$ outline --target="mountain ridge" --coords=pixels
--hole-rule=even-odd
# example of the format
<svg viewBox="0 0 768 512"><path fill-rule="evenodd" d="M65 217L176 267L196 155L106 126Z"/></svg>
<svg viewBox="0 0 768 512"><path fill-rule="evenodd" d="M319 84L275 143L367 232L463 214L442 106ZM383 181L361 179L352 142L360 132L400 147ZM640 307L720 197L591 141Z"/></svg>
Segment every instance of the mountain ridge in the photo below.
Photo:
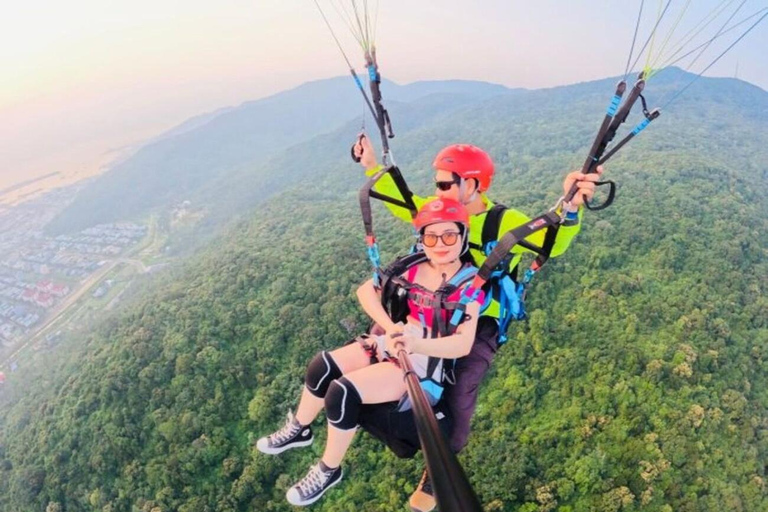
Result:
<svg viewBox="0 0 768 512"><path fill-rule="evenodd" d="M621 184L614 208L584 215L583 229L567 252L549 263L536 278L527 298L529 320L512 326L509 343L500 349L481 391L470 444L459 457L486 510L526 512L672 512L762 511L768 508L765 481L768 476L768 377L763 370L768 353L768 258L768 124L766 95L732 82L703 80L608 165L606 176ZM279 152L248 177L293 175L290 186L263 200L195 257L177 267L98 328L51 355L58 370L31 376L0 417L0 509L64 511L289 511L283 493L321 454L323 427L313 447L270 458L253 450L252 441L280 424L299 391L304 368L314 351L336 347L368 325L353 296L357 284L370 276L356 194L365 177L347 153L355 121L345 125ZM491 198L533 215L554 205L565 173L582 162L613 88L608 78L594 87L493 97L439 114L440 101L392 104L407 134L394 149L399 165L416 192L431 193L431 157L443 144L467 139L488 149L498 163ZM345 481L313 507L320 512L344 510L401 511L423 468L419 461L399 461L368 436L360 435L345 462ZM413 232L374 204L374 219L385 262L408 248ZM647 91L651 103L691 77L682 75Z"/></svg>
<svg viewBox="0 0 768 512"><path fill-rule="evenodd" d="M161 135L128 159L101 176L82 192L71 206L45 228L53 234L82 229L94 224L124 220L135 220L158 208L168 208L202 186L226 179L231 169L264 162L268 157L297 143L329 131L360 116L363 112L361 100L355 93L351 80L338 78L310 82L260 100L245 102L241 106L196 117ZM409 101L429 95L431 87L442 92L451 92L460 96L481 98L508 90L502 86L480 82L419 83L412 88L385 81L381 86L387 95L388 105L395 105L401 95ZM134 195L126 197L124 190L133 189ZM443 107L451 108L447 99Z"/></svg>

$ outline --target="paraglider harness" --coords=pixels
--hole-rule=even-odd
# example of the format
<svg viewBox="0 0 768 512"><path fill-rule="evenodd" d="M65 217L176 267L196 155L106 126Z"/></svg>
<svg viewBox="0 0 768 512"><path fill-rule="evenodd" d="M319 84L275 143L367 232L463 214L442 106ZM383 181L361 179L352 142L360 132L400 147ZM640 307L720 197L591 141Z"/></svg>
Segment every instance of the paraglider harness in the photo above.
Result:
<svg viewBox="0 0 768 512"><path fill-rule="evenodd" d="M561 222L547 226L543 245L539 247L520 238L516 244L524 247L537 254L537 258L524 273L522 279L518 279L518 265L510 268L511 261L514 256L510 251L491 269L483 289L486 294L486 300L481 310L482 314L490 305L493 299L499 303L498 333L497 344L502 345L508 341L507 332L511 323L527 319L525 300L528 288L533 278L550 257ZM498 235L503 215L508 208L501 204L497 204L487 211L483 225L480 244L470 242L470 248L477 250L489 257L500 242ZM603 181L596 184L610 186L608 197L604 203L598 206L586 205L593 210L604 209L612 203L615 195L615 183L611 181ZM478 268L483 268L482 264L475 263ZM546 222L551 221L548 216Z"/></svg>
<svg viewBox="0 0 768 512"><path fill-rule="evenodd" d="M428 333L426 318L419 318L426 334L433 338L449 336L454 333L459 324L465 319L466 306L479 295L481 290L471 286L478 270L474 267L465 266L447 282L434 292L409 281L402 275L414 266L427 261L426 255L420 250L415 250L410 254L399 258L385 268L381 268L380 253L374 232L370 199L374 198L406 208L415 216L417 209L413 201L413 197L397 167L391 166L374 174L360 190L359 199L364 226L366 233L367 253L373 267L373 284L381 293L382 305L394 322L405 322L409 313L408 300L414 300L423 309L432 309L431 329ZM442 395L442 378L439 382L430 378L440 361L440 358L430 358L426 379L422 379L422 387L437 403ZM390 174L397 186L404 201L400 201L373 191L373 185L386 174ZM443 373L449 382L454 382L453 373L454 360L443 359ZM459 301L451 301L446 300L459 289L464 290ZM401 404L399 410L408 409L408 404ZM465 230L464 237L468 236Z"/></svg>
<svg viewBox="0 0 768 512"><path fill-rule="evenodd" d="M421 323L424 337L436 338L449 336L455 332L457 326L466 319L466 302L449 300L452 295L468 286L475 276L477 269L472 266L465 265L449 280L443 284L435 291L431 291L403 277L412 267L428 261L424 252L416 252L400 258L384 269L377 271L381 302L393 322L406 322L410 311L408 302L413 301L419 306ZM429 357L426 375L421 381L421 386L428 395L433 406L439 401L443 393L443 382L455 383L454 367L456 359ZM424 310L432 310L431 329L427 327L426 319L423 314ZM397 407L400 412L410 409L410 404L405 398ZM441 360L443 364L440 377L436 379L435 373ZM471 292L476 297L479 293L479 289ZM453 322L454 317L458 320Z"/></svg>
<svg viewBox="0 0 768 512"><path fill-rule="evenodd" d="M484 287L486 294L486 301L480 313L484 312L494 299L499 303L498 336L497 344L501 345L507 341L507 330L512 321L519 321L527 318L524 303L527 287L534 273L531 269L526 272L522 281L518 281L518 265L510 269L511 254L510 254L493 269L487 282ZM487 258L498 243L497 237L502 218L507 207L498 203L488 211L484 220L480 244L470 243L470 248L483 252Z"/></svg>
<svg viewBox="0 0 768 512"><path fill-rule="evenodd" d="M475 267L466 266L436 291L429 291L403 277L413 266L428 261L423 251L416 251L397 259L385 268L381 266L378 244L374 233L370 198L374 198L406 208L414 216L417 211L412 195L396 166L389 166L373 175L360 190L359 198L364 227L366 232L367 253L373 267L373 279L375 287L381 291L382 305L394 322L405 321L409 313L408 298L421 302L425 309L432 308L432 329L427 334L434 337L451 335L465 318L466 306L479 295L481 289L472 287L477 271ZM406 397L399 402L363 406L363 412L360 417L360 424L364 429L383 442L400 458L411 458L418 452L420 445L414 418ZM455 382L453 369L455 360L443 359L443 368L439 381L431 379L441 359L429 357L426 377L420 380L422 388L430 398L438 425L447 434L451 431L452 421L446 404L441 399L445 382L451 383ZM390 174L401 193L402 201L376 192L372 186L386 174ZM446 300L459 289L463 290L459 301ZM425 317L422 321L422 327L426 328ZM428 302L423 302L426 295Z"/></svg>
<svg viewBox="0 0 768 512"><path fill-rule="evenodd" d="M415 301L425 309L432 309L431 324L434 328L428 333L425 318L420 318L425 334L430 334L432 338L449 336L455 330L455 326L450 324L449 320L457 310L463 313L467 305L459 301L448 301L449 297L465 286L473 279L478 269L468 266L464 266L449 280L434 292L430 291L418 284L410 282L401 276L414 266L428 261L425 253L420 251L412 253L398 259L386 268L377 272L378 280L378 287L381 292L382 304L394 322L405 322L409 312L408 299ZM448 319L443 313L448 311Z"/></svg>
<svg viewBox="0 0 768 512"><path fill-rule="evenodd" d="M456 290L464 288L475 278L476 267L465 266L451 279L433 293L402 277L412 267L428 260L423 252L416 252L397 259L387 267L376 272L383 306L393 321L405 321L409 313L408 298L424 301L426 295L429 299L428 303L421 302L425 307L433 309L432 328L428 334L432 337L451 335L456 329L450 320L459 316L464 320L466 305L460 301L447 301L448 297L455 294ZM405 395L400 401L382 404L364 405L360 417L360 426L387 445L399 458L412 458L419 450L420 444L409 398ZM428 357L426 376L419 381L431 404L438 424L445 434L449 434L452 428L452 419L445 401L441 400L445 384L455 384L454 366L456 359L442 359L443 367L438 381L434 377L441 358Z"/></svg>

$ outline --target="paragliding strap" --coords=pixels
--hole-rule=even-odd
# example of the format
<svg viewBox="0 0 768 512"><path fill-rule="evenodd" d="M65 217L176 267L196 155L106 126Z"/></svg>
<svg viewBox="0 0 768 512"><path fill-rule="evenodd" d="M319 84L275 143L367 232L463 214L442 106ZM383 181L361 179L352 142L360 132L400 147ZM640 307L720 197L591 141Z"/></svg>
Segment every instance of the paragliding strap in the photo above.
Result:
<svg viewBox="0 0 768 512"><path fill-rule="evenodd" d="M594 182L596 186L603 186L608 185L609 189L608 196L604 202L598 205L594 206L589 201L585 201L584 204L586 208L592 211L597 211L602 210L606 208L612 204L615 198L616 188L616 183L611 180L607 180L603 181Z"/></svg>
<svg viewBox="0 0 768 512"><path fill-rule="evenodd" d="M413 199L413 194L408 187L399 170L396 166L389 166L377 172L369 178L360 190L359 195L359 202L363 219L366 236L374 237L372 225L372 214L370 200L371 197L405 208L410 212L412 216L415 216L417 209ZM402 201L379 193L373 190L374 185L386 174L390 174L403 199Z"/></svg>
<svg viewBox="0 0 768 512"><path fill-rule="evenodd" d="M622 97L626 90L626 82L623 80L617 84L616 89L607 110L600 127L591 147L587 158L583 166L582 172L588 172L588 170L597 160L604 149L605 145L603 143L609 130L612 121L618 110Z"/></svg>
<svg viewBox="0 0 768 512"><path fill-rule="evenodd" d="M375 270L376 269L380 268L381 264L380 253L378 245L374 237L366 237L366 241L368 246L367 251L368 256Z"/></svg>
<svg viewBox="0 0 768 512"><path fill-rule="evenodd" d="M498 242L479 269L477 276L483 281L479 283L473 283L473 287L480 283L480 286L490 279L493 272L502 262L506 258L513 247L532 234L552 226L558 225L561 221L561 216L556 212L552 210L544 214L531 220L525 224L506 233ZM544 252L544 248L537 248L537 253L541 254Z"/></svg>
<svg viewBox="0 0 768 512"><path fill-rule="evenodd" d="M645 86L644 72L640 72L638 78L624 103L617 109L619 101L626 87L624 79L618 85L588 156L582 168L582 173L588 174L597 172L597 167L603 164L628 142L645 128L660 115L660 109L649 111L646 99L642 94ZM638 98L641 102L644 120L606 154L604 154L608 146L614 138L618 129L626 120ZM601 204L594 206L589 202L585 201L586 208L593 211L598 211L606 208L612 204L615 198L616 188L615 182L609 180L596 182L597 186L609 185L608 198ZM563 202L570 202L578 191L578 182L574 182L571 188L563 198Z"/></svg>
<svg viewBox="0 0 768 512"><path fill-rule="evenodd" d="M413 200L413 195L407 186L398 168L392 165L377 172L364 184L359 193L359 200L366 236L367 253L374 270L374 283L379 285L379 271L381 267L380 253L373 229L372 211L370 199L372 197L407 209L414 217L417 209ZM372 188L385 174L390 174L402 197L402 201L375 192Z"/></svg>
<svg viewBox="0 0 768 512"><path fill-rule="evenodd" d="M617 86L616 91L591 148L590 152L582 168L584 174L594 173L599 162L608 145L614 138L618 129L626 120L632 108L643 91L646 83L641 72L627 98L616 111L615 105L617 96L621 97L626 89L626 83L622 80ZM578 186L575 182L574 185L566 196L564 201L569 202L578 190Z"/></svg>
<svg viewBox="0 0 768 512"><path fill-rule="evenodd" d="M645 97L641 94L639 94L639 98L641 101L643 115L647 118L645 119L650 119L651 115L651 114L648 109L647 103Z"/></svg>
<svg viewBox="0 0 768 512"><path fill-rule="evenodd" d="M449 334L452 334L463 319L465 315L466 306L473 301L477 300L478 297L481 292L481 286L475 286L475 281L474 281L464 288L459 301L459 306L454 310L449 323ZM471 275L476 275L474 269L467 266L466 275L461 277L465 279Z"/></svg>
<svg viewBox="0 0 768 512"><path fill-rule="evenodd" d="M382 109L382 113L387 133L388 138L394 138L395 136L392 127L390 117L387 110L383 108Z"/></svg>
<svg viewBox="0 0 768 512"><path fill-rule="evenodd" d="M598 165L601 165L607 161L623 147L627 143L645 129L650 123L661 115L661 110L657 108L647 113L649 114L638 125L634 127L632 131L619 142L615 145L598 161Z"/></svg>
<svg viewBox="0 0 768 512"><path fill-rule="evenodd" d="M491 280L498 289L499 317L499 333L498 344L507 342L507 330L512 320L523 320L527 317L524 304L527 288L534 275L549 258L562 218L554 209L508 232L494 244L487 244L487 258L480 268L470 287L478 289ZM521 282L516 282L510 273L508 267L511 256L510 251L517 245L529 247L539 256L525 273ZM535 233L547 229L542 247L527 244L524 239ZM483 308L487 307L493 294L489 293Z"/></svg>
<svg viewBox="0 0 768 512"><path fill-rule="evenodd" d="M499 344L507 340L506 332L511 321L526 319L524 304L527 287L536 272L548 259L553 247L562 217L554 210L506 233L501 240L497 240L500 223L505 207L501 205L495 205L487 214L483 227L482 238L482 247L472 243L474 248L482 251L487 257L478 274L468 290L479 290L488 280L492 280L492 286L481 309L481 313L490 306L492 299L497 298L499 305ZM525 275L520 283L516 280L517 267L510 270L509 265L512 258L511 249L518 245L539 255ZM542 229L547 229L542 247L526 242L525 238Z"/></svg>
<svg viewBox="0 0 768 512"><path fill-rule="evenodd" d="M388 138L394 138L394 135L389 115L387 111L383 106L381 102L382 98L380 86L381 84L381 76L379 72L374 51L366 54L367 67L369 78L369 87L371 94L371 100L374 107L372 114L379 131L382 143L382 149L386 160L390 152Z"/></svg>

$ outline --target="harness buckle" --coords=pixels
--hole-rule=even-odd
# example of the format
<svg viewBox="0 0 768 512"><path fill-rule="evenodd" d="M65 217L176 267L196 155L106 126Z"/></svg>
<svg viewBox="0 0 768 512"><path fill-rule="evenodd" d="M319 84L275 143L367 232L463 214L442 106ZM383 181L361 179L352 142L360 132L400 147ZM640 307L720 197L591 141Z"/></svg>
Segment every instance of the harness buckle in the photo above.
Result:
<svg viewBox="0 0 768 512"><path fill-rule="evenodd" d="M550 212L555 212L559 209L561 209L561 211L559 215L561 218L561 220L565 218L565 215L561 208L563 205L565 201L565 196L561 196L557 201L555 205L550 209Z"/></svg>

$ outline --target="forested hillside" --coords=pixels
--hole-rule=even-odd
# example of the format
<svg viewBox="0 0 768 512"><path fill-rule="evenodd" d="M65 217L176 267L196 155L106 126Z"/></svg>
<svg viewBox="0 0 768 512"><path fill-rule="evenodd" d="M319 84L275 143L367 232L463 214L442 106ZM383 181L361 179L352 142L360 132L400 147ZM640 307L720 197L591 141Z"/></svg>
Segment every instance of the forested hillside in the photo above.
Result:
<svg viewBox="0 0 768 512"><path fill-rule="evenodd" d="M583 230L569 251L540 272L528 297L529 321L515 325L482 389L471 442L460 458L487 511L627 512L768 511L768 374L768 199L768 92L732 79L703 79L609 165L608 173L621 184L615 207L585 215ZM298 394L305 365L316 350L335 346L366 325L353 293L368 273L356 196L363 174L348 158L349 133L342 130L295 147L271 160L285 176L312 163L312 181L299 180L219 238L203 253L88 336L87 342L54 372L22 390L12 388L0 419L0 511L289 511L283 494L321 454L324 435L310 448L270 457L251 449L251 441L278 426ZM429 164L435 151L449 142L468 141L491 150L499 172L491 197L534 215L555 203L564 172L580 165L612 91L613 79L591 83L493 98L434 117L395 140L397 161L418 192L429 191ZM347 457L345 480L311 509L319 511L400 511L419 478L421 463L399 459L362 434ZM410 233L377 206L375 219L387 260L408 246ZM661 75L645 92L652 105L689 78L674 69Z"/></svg>

